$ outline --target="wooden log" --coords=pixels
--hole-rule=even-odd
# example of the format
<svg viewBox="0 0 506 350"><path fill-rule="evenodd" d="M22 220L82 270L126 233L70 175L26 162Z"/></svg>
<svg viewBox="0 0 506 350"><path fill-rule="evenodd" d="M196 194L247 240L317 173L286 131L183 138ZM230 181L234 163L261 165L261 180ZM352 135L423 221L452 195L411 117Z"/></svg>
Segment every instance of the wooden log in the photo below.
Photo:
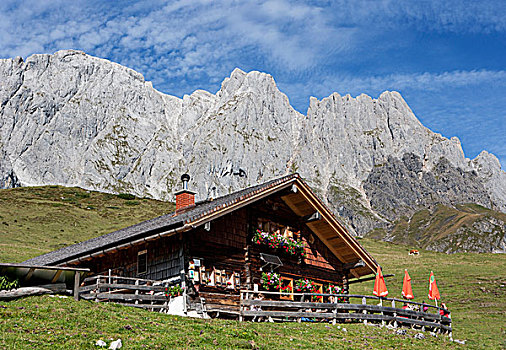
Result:
<svg viewBox="0 0 506 350"><path fill-rule="evenodd" d="M253 310L247 310L243 312L244 316L271 317L291 317L296 318L296 317L319 318L326 318L330 319L334 317L334 313L330 313L328 312L324 313L312 312L299 312L277 311Z"/></svg>
<svg viewBox="0 0 506 350"><path fill-rule="evenodd" d="M396 318L397 322L405 324L416 325L422 326L429 327L436 329L440 328L440 327L439 323L425 321L414 319L408 318L398 317Z"/></svg>
<svg viewBox="0 0 506 350"><path fill-rule="evenodd" d="M147 309L165 309L169 308L164 304L160 305L152 304L154 305L148 304L140 304L122 303L114 303L116 304L125 306L132 307Z"/></svg>
<svg viewBox="0 0 506 350"><path fill-rule="evenodd" d="M0 291L0 300L8 300L25 297L38 295L49 294L66 293L66 287L64 283L60 283L58 284L49 285L45 285L30 287L23 287L15 289L10 290L6 290Z"/></svg>
<svg viewBox="0 0 506 350"><path fill-rule="evenodd" d="M344 320L349 319L359 320L378 321L392 321L394 316L375 314L351 313L337 313L335 318Z"/></svg>
<svg viewBox="0 0 506 350"><path fill-rule="evenodd" d="M121 294L105 293L89 293L87 296L96 298L96 300L104 299L109 300L134 300L155 301L159 301L164 302L168 298L163 295L153 295L145 294L147 295L141 294L137 295L133 294Z"/></svg>

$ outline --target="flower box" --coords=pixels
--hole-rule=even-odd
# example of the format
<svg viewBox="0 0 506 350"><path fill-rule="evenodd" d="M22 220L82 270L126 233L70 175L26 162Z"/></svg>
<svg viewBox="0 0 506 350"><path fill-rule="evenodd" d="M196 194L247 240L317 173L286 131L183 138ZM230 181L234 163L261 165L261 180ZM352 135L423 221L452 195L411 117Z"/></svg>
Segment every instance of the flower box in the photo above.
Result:
<svg viewBox="0 0 506 350"><path fill-rule="evenodd" d="M265 232L257 229L254 234L253 239L253 243L258 245L262 245L272 249L278 249L282 252L286 254L301 257L305 257L305 246L304 242L299 242L294 239L290 237L284 237L283 235L279 234Z"/></svg>

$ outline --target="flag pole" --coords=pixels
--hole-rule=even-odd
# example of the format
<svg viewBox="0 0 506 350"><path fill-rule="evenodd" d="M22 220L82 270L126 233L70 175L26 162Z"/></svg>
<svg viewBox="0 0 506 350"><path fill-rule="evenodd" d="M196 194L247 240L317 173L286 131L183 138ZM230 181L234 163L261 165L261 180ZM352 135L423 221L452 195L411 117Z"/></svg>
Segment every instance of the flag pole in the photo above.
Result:
<svg viewBox="0 0 506 350"><path fill-rule="evenodd" d="M438 307L437 298L435 298L435 302L437 308Z"/></svg>

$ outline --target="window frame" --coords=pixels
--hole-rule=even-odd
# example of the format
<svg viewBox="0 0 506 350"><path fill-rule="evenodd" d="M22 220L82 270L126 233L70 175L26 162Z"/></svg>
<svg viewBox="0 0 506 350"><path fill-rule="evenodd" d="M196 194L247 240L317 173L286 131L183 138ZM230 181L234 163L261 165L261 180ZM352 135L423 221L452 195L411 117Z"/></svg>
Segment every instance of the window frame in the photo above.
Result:
<svg viewBox="0 0 506 350"><path fill-rule="evenodd" d="M138 251L137 256L137 275L144 275L148 273L148 254L147 249L143 249L145 250ZM140 271L141 262L141 258L142 256L145 260L144 265L145 265L145 269L144 271Z"/></svg>

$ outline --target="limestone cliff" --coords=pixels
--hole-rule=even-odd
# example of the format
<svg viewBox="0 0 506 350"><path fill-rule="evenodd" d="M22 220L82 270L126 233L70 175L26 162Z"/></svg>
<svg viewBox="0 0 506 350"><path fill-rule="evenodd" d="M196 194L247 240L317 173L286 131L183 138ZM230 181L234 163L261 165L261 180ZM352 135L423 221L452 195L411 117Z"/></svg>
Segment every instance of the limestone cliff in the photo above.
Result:
<svg viewBox="0 0 506 350"><path fill-rule="evenodd" d="M506 175L496 157L484 151L474 160L465 158L458 138L448 139L425 128L417 119L401 96L395 92L384 92L377 100L363 94L355 98L334 94L319 101L312 97L306 116L291 108L287 97L279 91L271 75L258 72L246 73L236 68L223 82L220 90L215 94L199 90L181 99L158 92L138 73L123 66L76 51L66 50L50 55L32 55L24 61L20 58L0 60L0 187L58 184L112 192L128 192L141 196L172 200L181 172L189 172L193 177L191 186L198 191L198 199L225 193L294 171L299 172L346 222L351 230L360 235L379 228L392 232L399 218L441 204L453 206L465 203L474 203L493 210L506 212ZM501 250L502 244L492 244L491 250Z"/></svg>

